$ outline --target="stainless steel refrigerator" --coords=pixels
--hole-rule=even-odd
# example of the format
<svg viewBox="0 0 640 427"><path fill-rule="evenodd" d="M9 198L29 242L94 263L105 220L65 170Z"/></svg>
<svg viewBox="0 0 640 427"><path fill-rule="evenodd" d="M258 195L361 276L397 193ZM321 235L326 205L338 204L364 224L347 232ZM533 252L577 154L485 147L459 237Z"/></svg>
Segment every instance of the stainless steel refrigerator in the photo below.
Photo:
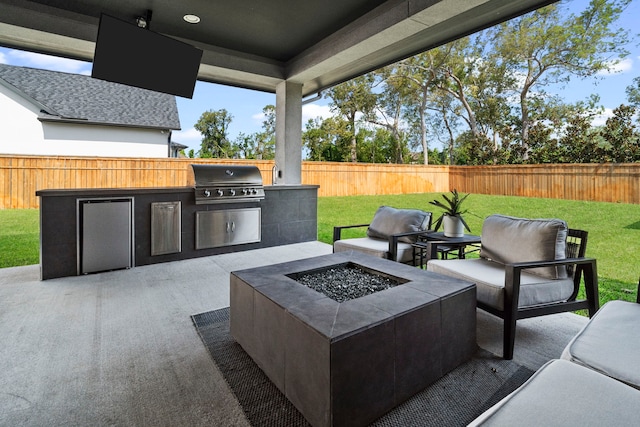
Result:
<svg viewBox="0 0 640 427"><path fill-rule="evenodd" d="M81 274L127 268L133 267L133 199L126 198L124 199L89 199L79 201L79 214L80 218L79 225L79 273Z"/></svg>

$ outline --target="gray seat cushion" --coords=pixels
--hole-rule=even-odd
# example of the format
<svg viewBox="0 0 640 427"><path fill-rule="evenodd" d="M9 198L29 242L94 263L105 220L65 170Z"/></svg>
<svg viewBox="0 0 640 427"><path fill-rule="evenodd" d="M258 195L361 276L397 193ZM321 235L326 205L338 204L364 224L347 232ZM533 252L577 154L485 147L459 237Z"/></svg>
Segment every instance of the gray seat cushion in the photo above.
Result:
<svg viewBox="0 0 640 427"><path fill-rule="evenodd" d="M373 238L366 237L362 238L354 238L334 241L333 252L353 251L357 251L381 258L388 258L389 244L388 240L375 239ZM402 263L407 263L412 261L413 257L413 249L411 244L402 242L398 242L398 261Z"/></svg>
<svg viewBox="0 0 640 427"><path fill-rule="evenodd" d="M640 304L617 300L607 302L572 340L563 351L562 358L585 366L630 385L640 390Z"/></svg>
<svg viewBox="0 0 640 427"><path fill-rule="evenodd" d="M427 270L475 283L477 287L477 300L485 304L500 310L504 310L505 265L484 259L456 259L454 260L429 260ZM524 271L521 277L520 297L518 307L525 307L548 303L566 301L573 293L573 280L568 278L552 280Z"/></svg>
<svg viewBox="0 0 640 427"><path fill-rule="evenodd" d="M533 426L612 426L616 425L625 426L637 425L640 418L640 391L586 368L564 360L554 360L543 366L523 385L484 413L470 424L470 426L516 426L520 427Z"/></svg>

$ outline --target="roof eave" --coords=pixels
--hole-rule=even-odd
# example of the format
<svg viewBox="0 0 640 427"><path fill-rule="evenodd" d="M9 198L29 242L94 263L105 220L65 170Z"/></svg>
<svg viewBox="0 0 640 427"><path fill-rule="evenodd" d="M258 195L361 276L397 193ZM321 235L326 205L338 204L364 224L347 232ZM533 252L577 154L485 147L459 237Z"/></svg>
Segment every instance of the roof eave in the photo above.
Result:
<svg viewBox="0 0 640 427"><path fill-rule="evenodd" d="M162 130L181 130L181 126L167 126L149 125L141 124L119 123L95 121L79 118L62 117L58 116L40 115L37 119L42 122L58 123L79 124L96 126L122 127L143 129Z"/></svg>

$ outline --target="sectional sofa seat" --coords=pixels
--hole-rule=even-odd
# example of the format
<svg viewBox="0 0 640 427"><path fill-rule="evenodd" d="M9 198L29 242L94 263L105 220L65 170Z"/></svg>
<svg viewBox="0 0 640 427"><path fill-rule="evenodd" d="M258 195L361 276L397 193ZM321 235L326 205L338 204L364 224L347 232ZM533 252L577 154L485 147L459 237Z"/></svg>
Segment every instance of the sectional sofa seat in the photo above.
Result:
<svg viewBox="0 0 640 427"><path fill-rule="evenodd" d="M611 426L628 426L637 425L640 418L640 391L585 367L563 360L553 360L542 367L523 385L473 421L469 426L513 427L566 426L596 427Z"/></svg>
<svg viewBox="0 0 640 427"><path fill-rule="evenodd" d="M640 390L640 304L617 300L607 302L574 338L563 351L562 358L590 368L596 371L625 383ZM640 406L640 401L636 404Z"/></svg>
<svg viewBox="0 0 640 427"><path fill-rule="evenodd" d="M640 313L640 282L636 303L616 300L607 302L566 346L560 359L549 362L542 367L522 386L474 420L470 426L565 426L569 425L592 426L625 426L638 425L640 418Z"/></svg>

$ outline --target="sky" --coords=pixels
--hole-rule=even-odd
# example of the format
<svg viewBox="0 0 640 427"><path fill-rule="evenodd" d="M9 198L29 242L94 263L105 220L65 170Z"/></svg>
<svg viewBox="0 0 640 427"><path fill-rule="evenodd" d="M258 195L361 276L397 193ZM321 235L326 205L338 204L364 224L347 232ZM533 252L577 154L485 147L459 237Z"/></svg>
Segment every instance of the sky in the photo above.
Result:
<svg viewBox="0 0 640 427"><path fill-rule="evenodd" d="M251 134L262 130L263 108L270 104L275 105L275 94L197 81L193 99L176 97L181 126L181 130L172 132L172 140L197 151L200 145L201 135L193 126L204 111L225 109L232 115L232 121L229 127L229 138L234 141L239 133ZM563 88L555 88L566 102L575 102L587 99L590 94L598 94L606 113L594 121L594 125L604 124L606 118L611 116L613 109L626 102L625 88L632 83L633 78L640 76L640 4L640 0L633 0L617 25L630 30L630 34L635 40L626 47L631 54L615 68L615 72L601 75L585 80L575 78ZM91 75L91 63L49 56L0 47L0 63L79 74ZM327 118L331 115L329 101L324 98L303 106L303 128L308 119L319 117ZM587 0L574 0L567 3L572 10L582 10L588 4Z"/></svg>

